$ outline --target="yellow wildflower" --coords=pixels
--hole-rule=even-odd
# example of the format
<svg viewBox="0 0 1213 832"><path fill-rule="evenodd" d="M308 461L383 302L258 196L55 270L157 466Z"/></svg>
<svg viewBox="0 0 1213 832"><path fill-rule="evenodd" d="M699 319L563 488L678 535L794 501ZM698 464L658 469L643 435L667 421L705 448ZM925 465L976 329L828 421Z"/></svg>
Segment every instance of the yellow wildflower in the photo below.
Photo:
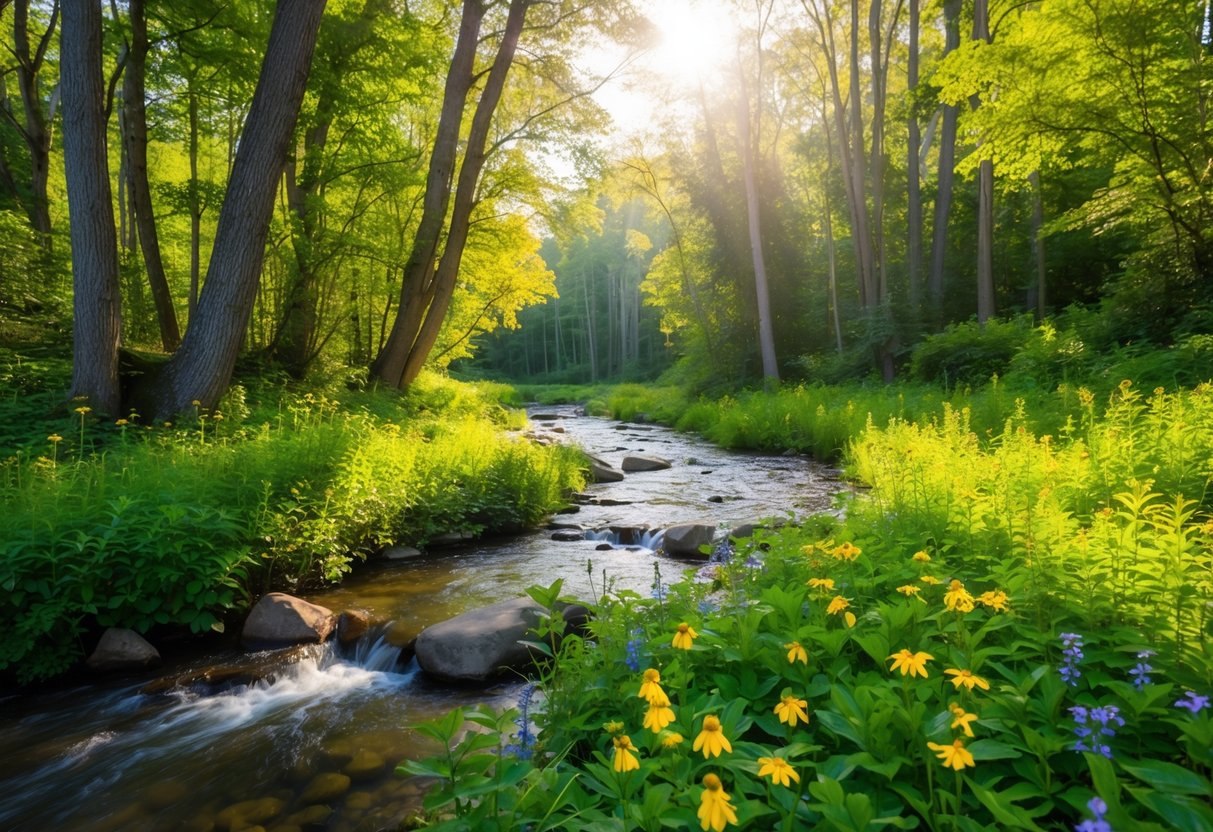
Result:
<svg viewBox="0 0 1213 832"><path fill-rule="evenodd" d="M818 589L823 589L829 591L834 589L835 585L835 580L828 578L811 578L807 581L807 585L811 588Z"/></svg>
<svg viewBox="0 0 1213 832"><path fill-rule="evenodd" d="M702 750L705 760L710 756L719 756L723 751L732 752L732 748L730 743L723 733L721 724L717 716L709 715L704 718L701 731L693 743L692 750L697 751Z"/></svg>
<svg viewBox="0 0 1213 832"><path fill-rule="evenodd" d="M846 611L843 615L844 620L848 628L852 628L856 625L857 620L856 616L850 611Z"/></svg>
<svg viewBox="0 0 1213 832"><path fill-rule="evenodd" d="M780 722L794 728L798 720L807 724L809 720L807 713L807 700L799 699L793 695L786 695L782 697L781 702L774 707L774 712L779 718Z"/></svg>
<svg viewBox="0 0 1213 832"><path fill-rule="evenodd" d="M192 401L192 406L196 407L200 407L201 405L201 401L196 399Z"/></svg>
<svg viewBox="0 0 1213 832"><path fill-rule="evenodd" d="M603 724L603 730L608 733L613 735L622 733L624 726L621 721L610 721Z"/></svg>
<svg viewBox="0 0 1213 832"><path fill-rule="evenodd" d="M1009 599L1006 593L1001 590L994 591L992 590L981 594L977 599L978 602L999 612L1004 612L1008 610L1008 605Z"/></svg>
<svg viewBox="0 0 1213 832"><path fill-rule="evenodd" d="M974 598L965 588L962 582L954 579L950 582L949 587L944 596L944 604L949 611L957 611L966 614L974 609Z"/></svg>
<svg viewBox="0 0 1213 832"><path fill-rule="evenodd" d="M798 640L783 644L784 648L788 650L787 657L789 664L794 664L797 660L807 665L807 652Z"/></svg>
<svg viewBox="0 0 1213 832"><path fill-rule="evenodd" d="M975 737L970 724L978 719L978 714L965 712L964 708L952 702L948 707L954 717L950 727L953 729L961 729L967 737Z"/></svg>
<svg viewBox="0 0 1213 832"><path fill-rule="evenodd" d="M614 751L612 763L614 771L622 773L639 769L640 765L634 753L635 749L627 735L613 738Z"/></svg>
<svg viewBox="0 0 1213 832"><path fill-rule="evenodd" d="M74 409L74 412L82 416L92 411L91 407L85 406L81 406Z"/></svg>
<svg viewBox="0 0 1213 832"><path fill-rule="evenodd" d="M759 765L758 776L762 777L769 776L773 784L789 787L792 781L799 783L801 778L794 768L783 758L776 756L772 757L759 757L757 761Z"/></svg>
<svg viewBox="0 0 1213 832"><path fill-rule="evenodd" d="M928 742L928 747L933 751L937 752L938 757L944 766L959 771L966 767L976 766L972 754L965 748L962 739L956 739L952 744L946 745Z"/></svg>
<svg viewBox="0 0 1213 832"><path fill-rule="evenodd" d="M52 434L47 437L47 441L51 442L56 444L63 441L63 437L57 434Z"/></svg>
<svg viewBox="0 0 1213 832"><path fill-rule="evenodd" d="M835 558L847 561L853 561L861 554L862 550L849 542L845 542L834 549L832 553Z"/></svg>
<svg viewBox="0 0 1213 832"><path fill-rule="evenodd" d="M685 738L679 733L675 732L671 732L665 734L660 740L662 747L669 749L675 748L683 742Z"/></svg>
<svg viewBox="0 0 1213 832"><path fill-rule="evenodd" d="M900 670L903 676L907 675L914 676L919 675L926 679L928 675L925 666L926 662L935 658L930 654L923 652L912 653L907 649L903 649L887 658L893 660L893 664L890 668L890 672Z"/></svg>
<svg viewBox="0 0 1213 832"><path fill-rule="evenodd" d="M841 596L835 596L830 602L827 608L827 613L832 615L841 613L849 607L849 600Z"/></svg>
<svg viewBox="0 0 1213 832"><path fill-rule="evenodd" d="M122 418L115 421L115 426L125 426L129 424L129 420Z"/></svg>
<svg viewBox="0 0 1213 832"><path fill-rule="evenodd" d="M656 705L662 707L669 706L670 701L660 684L661 677L658 670L650 668L643 673L643 681L637 696L644 699L651 705Z"/></svg>
<svg viewBox="0 0 1213 832"><path fill-rule="evenodd" d="M675 720L675 715L671 707L654 704L650 704L643 721L643 726L656 734L659 733Z"/></svg>
<svg viewBox="0 0 1213 832"><path fill-rule="evenodd" d="M975 675L968 669L946 669L944 674L954 677L950 680L958 690L963 685L967 690L972 691L975 686L983 690L989 690L989 683L984 679Z"/></svg>
<svg viewBox="0 0 1213 832"><path fill-rule="evenodd" d="M705 832L710 829L714 832L722 832L728 824L736 825L738 821L734 808L730 804L730 796L723 789L723 784L717 775L710 773L704 776L702 781L704 788L701 797L701 805L698 811L697 815L701 823L701 829Z"/></svg>
<svg viewBox="0 0 1213 832"><path fill-rule="evenodd" d="M913 561L924 563L931 561L931 557L925 550L920 550L911 557Z"/></svg>
<svg viewBox="0 0 1213 832"><path fill-rule="evenodd" d="M898 592L908 597L918 597L922 588L915 585L905 585L897 587Z"/></svg>
<svg viewBox="0 0 1213 832"><path fill-rule="evenodd" d="M679 649L690 650L693 645L693 639L698 638L698 633L684 621L678 627L672 641L672 646Z"/></svg>
<svg viewBox="0 0 1213 832"><path fill-rule="evenodd" d="M929 585L936 585L940 583L939 579L933 576L929 575L925 575L920 577L920 581Z"/></svg>

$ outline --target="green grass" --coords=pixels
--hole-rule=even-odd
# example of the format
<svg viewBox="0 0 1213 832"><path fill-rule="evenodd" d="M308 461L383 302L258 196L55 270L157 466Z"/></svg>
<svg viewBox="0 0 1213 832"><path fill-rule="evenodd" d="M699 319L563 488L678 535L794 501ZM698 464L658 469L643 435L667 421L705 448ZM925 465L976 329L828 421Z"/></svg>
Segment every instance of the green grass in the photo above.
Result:
<svg viewBox="0 0 1213 832"><path fill-rule="evenodd" d="M0 621L12 635L0 650L0 669L12 668L22 681L57 674L79 657L81 636L95 627L122 626L144 632L157 627L187 628L198 633L216 627L261 591L338 580L356 558L391 542L422 545L438 534L455 531L476 535L531 527L564 502L564 494L583 485L581 454L563 447L539 447L514 432L526 419L500 405L501 386L465 385L427 375L404 397L393 393L343 392L339 399L316 393L234 387L218 411L194 413L176 424L140 425L134 420L101 421L88 411L30 419L17 446L0 462L0 508L7 519L0 537L0 585L10 600L0 612Z"/></svg>

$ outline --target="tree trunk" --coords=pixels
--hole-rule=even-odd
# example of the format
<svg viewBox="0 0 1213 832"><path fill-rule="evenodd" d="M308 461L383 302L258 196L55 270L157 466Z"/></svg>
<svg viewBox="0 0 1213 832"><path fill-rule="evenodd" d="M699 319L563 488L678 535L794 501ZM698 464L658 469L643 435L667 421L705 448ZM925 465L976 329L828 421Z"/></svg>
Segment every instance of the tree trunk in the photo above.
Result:
<svg viewBox="0 0 1213 832"><path fill-rule="evenodd" d="M909 107L907 149L907 272L911 313L916 317L920 314L923 231L920 161L921 138L915 98L919 82L919 31L920 17L919 0L909 0L909 31L907 84L909 95Z"/></svg>
<svg viewBox="0 0 1213 832"><path fill-rule="evenodd" d="M1033 188L1032 246L1037 280L1036 305L1036 316L1039 323L1047 315L1047 276L1045 246L1043 234L1043 194L1040 173L1037 169L1029 175L1029 181Z"/></svg>
<svg viewBox="0 0 1213 832"><path fill-rule="evenodd" d="M279 0L257 86L239 143L218 221L212 254L194 318L176 355L153 382L152 403L157 417L168 417L188 409L195 400L212 409L227 389L258 290L267 234L278 183L286 160L304 91L325 0Z"/></svg>
<svg viewBox="0 0 1213 832"><path fill-rule="evenodd" d="M48 26L32 52L30 48L29 17L30 0L14 0L14 50L17 61L16 74L24 112L24 125L20 132L29 152L31 165L30 194L27 210L32 227L38 234L41 244L49 250L51 243L51 224L47 191L49 178L52 137L49 125L53 119L53 111L48 115L43 109L39 77L46 52L52 40L59 16L59 1L53 2ZM103 84L98 107L102 107L105 97Z"/></svg>
<svg viewBox="0 0 1213 832"><path fill-rule="evenodd" d="M145 73L148 48L147 27L143 0L130 0L129 7L132 35L123 82L125 132L124 136L129 167L131 192L134 205L139 241L156 310L163 349L170 354L181 343L177 318L163 265L147 170L147 132L145 98Z"/></svg>
<svg viewBox="0 0 1213 832"><path fill-rule="evenodd" d="M198 95L195 86L196 80L192 75L188 80L189 162L190 171L189 192L190 242L190 278L188 308L189 320L193 322L199 293L201 271L200 267L201 221L202 212L198 171L199 139Z"/></svg>
<svg viewBox="0 0 1213 832"><path fill-rule="evenodd" d="M993 205L994 193L993 162L987 158L980 161L978 183L979 187L977 220L978 224L977 301L977 315L979 323L984 323L996 314L993 269L993 236L994 228ZM989 10L989 0L974 0L974 15L973 39L990 43ZM974 99L973 109L979 106L979 100Z"/></svg>
<svg viewBox="0 0 1213 832"><path fill-rule="evenodd" d="M404 386L405 367L430 298L443 227L446 220L466 100L472 84L479 34L485 11L481 0L464 0L460 29L446 82L441 113L429 167L421 217L403 277L399 308L387 341L371 367L371 373L392 386Z"/></svg>
<svg viewBox="0 0 1213 832"><path fill-rule="evenodd" d="M118 279L118 258L106 147L105 90L101 67L102 22L100 5L90 0L66 0L61 37L61 80L64 91L64 159L70 218L74 295L72 396L86 398L93 409L111 416L120 412L121 403L118 373L118 354L121 332L121 302Z"/></svg>
<svg viewBox="0 0 1213 832"><path fill-rule="evenodd" d="M391 356L388 366L395 363L393 351L404 352L404 366L397 385L403 388L409 386L418 376L438 337L456 286L458 273L470 228L470 219L480 175L487 157L486 147L493 116L503 91L505 83L532 0L511 0L504 32L474 114L458 179L446 241L431 284L426 293L429 299L423 310L423 320L414 334L402 331L394 346L391 338L384 354Z"/></svg>
<svg viewBox="0 0 1213 832"><path fill-rule="evenodd" d="M928 289L934 314L938 320L942 320L942 307L944 291L944 269L947 246L948 226L953 194L958 107L946 104L943 111L938 164L937 195L935 200L931 260L928 282ZM946 32L944 55L958 48L960 43L959 20L961 5L960 0L945 0L944 5Z"/></svg>
<svg viewBox="0 0 1213 832"><path fill-rule="evenodd" d="M769 386L779 381L779 373L775 349L759 207L759 196L756 178L757 154L751 134L751 116L748 91L744 75L744 67L739 66L740 93L738 115L738 126L747 209L748 229L753 262L754 278L758 315L758 331L764 381Z"/></svg>

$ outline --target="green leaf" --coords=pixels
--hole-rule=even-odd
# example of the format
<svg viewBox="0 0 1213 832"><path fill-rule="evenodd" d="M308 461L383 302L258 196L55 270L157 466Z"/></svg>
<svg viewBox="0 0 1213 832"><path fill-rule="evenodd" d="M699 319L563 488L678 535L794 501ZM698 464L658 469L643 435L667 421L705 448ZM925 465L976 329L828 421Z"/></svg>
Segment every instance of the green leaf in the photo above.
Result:
<svg viewBox="0 0 1213 832"><path fill-rule="evenodd" d="M972 792L991 813L1002 828L1009 828L1031 830L1040 830L1040 827L1033 823L1006 796L991 789L985 788L970 778L965 778Z"/></svg>
<svg viewBox="0 0 1213 832"><path fill-rule="evenodd" d="M1208 780L1191 771L1173 763L1155 760L1147 760L1136 763L1122 762L1121 767L1150 786L1163 792L1206 796L1210 795L1211 785Z"/></svg>
<svg viewBox="0 0 1213 832"><path fill-rule="evenodd" d="M976 760L981 761L989 760L1012 759L1022 756L1020 752L1007 744L998 741L987 739L983 739L970 744L967 748Z"/></svg>

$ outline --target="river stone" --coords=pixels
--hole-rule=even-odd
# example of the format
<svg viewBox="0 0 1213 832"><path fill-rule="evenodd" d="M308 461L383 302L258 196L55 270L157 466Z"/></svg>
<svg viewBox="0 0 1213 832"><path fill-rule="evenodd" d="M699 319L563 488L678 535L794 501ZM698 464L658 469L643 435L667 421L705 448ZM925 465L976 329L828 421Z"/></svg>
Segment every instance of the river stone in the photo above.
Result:
<svg viewBox="0 0 1213 832"><path fill-rule="evenodd" d="M568 529L561 529L553 532L551 539L557 542L573 542L580 541L585 539L585 535L583 531Z"/></svg>
<svg viewBox="0 0 1213 832"><path fill-rule="evenodd" d="M307 804L321 804L330 802L345 794L349 789L352 779L344 773L327 772L315 776L300 793L300 802ZM288 819L288 822L299 822Z"/></svg>
<svg viewBox="0 0 1213 832"><path fill-rule="evenodd" d="M622 461L621 468L625 473L662 470L671 468L672 463L659 457L648 455L628 455Z"/></svg>
<svg viewBox="0 0 1213 832"><path fill-rule="evenodd" d="M422 552L418 549L410 546L402 545L396 545L385 548L382 552L382 557L388 560L403 560L415 558L421 556Z"/></svg>
<svg viewBox="0 0 1213 832"><path fill-rule="evenodd" d="M610 551L614 549L614 545L608 542L603 542L594 547L596 551Z"/></svg>
<svg viewBox="0 0 1213 832"><path fill-rule="evenodd" d="M670 527L665 531L663 547L667 554L676 555L701 555L699 547L712 542L715 534L715 527L704 523L687 523Z"/></svg>
<svg viewBox="0 0 1213 832"><path fill-rule="evenodd" d="M329 807L324 805L312 805L287 817L286 823L308 831L325 829L329 818L334 811Z"/></svg>
<svg viewBox="0 0 1213 832"><path fill-rule="evenodd" d="M371 624L371 615L369 611L362 609L354 608L344 610L339 617L337 623L337 636L339 643L343 646L348 646L359 640L369 631Z"/></svg>
<svg viewBox="0 0 1213 832"><path fill-rule="evenodd" d="M373 804L373 797L371 793L362 791L352 792L344 803L345 809L359 810L363 811L369 809Z"/></svg>
<svg viewBox="0 0 1213 832"><path fill-rule="evenodd" d="M587 455L590 463L590 470L589 472L591 481L595 483L603 483L618 482L624 480L624 475L604 460L594 455Z"/></svg>
<svg viewBox="0 0 1213 832"><path fill-rule="evenodd" d="M236 832L256 826L277 817L285 807L284 800L272 797L245 801L228 806L217 814L215 827L222 832Z"/></svg>
<svg viewBox="0 0 1213 832"><path fill-rule="evenodd" d="M103 672L144 668L160 664L161 659L159 652L137 633L130 629L118 628L108 628L103 634L96 648L85 662L92 671Z"/></svg>
<svg viewBox="0 0 1213 832"><path fill-rule="evenodd" d="M351 779L358 781L371 779L379 775L386 766L386 762L380 754L367 749L362 749L357 752L352 760L345 766L344 771Z"/></svg>
<svg viewBox="0 0 1213 832"><path fill-rule="evenodd" d="M416 657L422 669L429 674L447 681L485 681L506 670L522 670L532 664L531 650L520 643L537 624L544 609L530 597L521 597L474 610L422 630L416 641Z"/></svg>
<svg viewBox="0 0 1213 832"><path fill-rule="evenodd" d="M283 593L274 592L266 595L255 605L245 622L242 634L242 642L248 647L283 646L302 643L321 643L332 633L336 623L336 616L329 609Z"/></svg>

